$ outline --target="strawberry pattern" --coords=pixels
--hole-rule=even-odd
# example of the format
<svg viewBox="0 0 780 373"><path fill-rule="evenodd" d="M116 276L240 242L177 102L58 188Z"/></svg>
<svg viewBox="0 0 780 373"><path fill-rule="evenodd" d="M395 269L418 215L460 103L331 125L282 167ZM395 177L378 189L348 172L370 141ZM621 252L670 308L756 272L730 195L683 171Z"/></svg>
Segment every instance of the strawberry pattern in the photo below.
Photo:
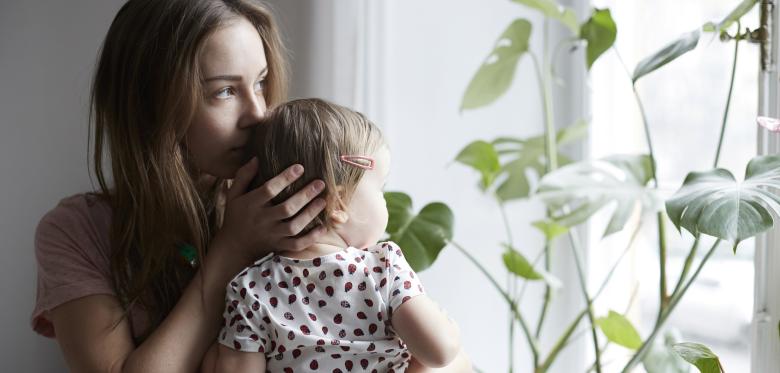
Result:
<svg viewBox="0 0 780 373"><path fill-rule="evenodd" d="M268 372L405 372L411 356L406 347L394 331L390 321L394 310L413 297L425 293L421 282L404 257L400 248L394 242L386 242L364 249L349 247L339 252L311 259L295 259L274 255L262 259L236 276L227 287L226 306L223 316L223 327L218 339L221 344L233 349L248 352L265 353Z"/></svg>

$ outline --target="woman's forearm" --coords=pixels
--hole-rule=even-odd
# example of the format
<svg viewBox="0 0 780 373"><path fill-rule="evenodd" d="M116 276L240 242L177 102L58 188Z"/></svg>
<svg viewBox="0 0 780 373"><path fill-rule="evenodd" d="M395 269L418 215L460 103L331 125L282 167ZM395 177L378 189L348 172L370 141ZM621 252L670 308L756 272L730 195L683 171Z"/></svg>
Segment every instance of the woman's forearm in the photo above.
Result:
<svg viewBox="0 0 780 373"><path fill-rule="evenodd" d="M185 289L177 304L154 332L127 357L121 373L150 372L195 372L199 369L202 359L216 338L224 306L226 283L249 263L234 255L229 254L234 250L215 238L210 247L205 262Z"/></svg>

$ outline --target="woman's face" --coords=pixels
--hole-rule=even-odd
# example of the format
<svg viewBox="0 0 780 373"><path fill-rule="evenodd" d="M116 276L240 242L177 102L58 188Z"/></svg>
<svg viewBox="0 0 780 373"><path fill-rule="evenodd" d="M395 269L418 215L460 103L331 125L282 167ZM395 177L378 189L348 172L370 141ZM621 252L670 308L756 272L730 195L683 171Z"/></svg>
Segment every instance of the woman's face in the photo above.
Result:
<svg viewBox="0 0 780 373"><path fill-rule="evenodd" d="M265 113L264 82L268 72L262 39L252 24L244 18L240 17L214 32L207 40L198 61L202 72L203 98L196 109L195 117L186 134L185 145L195 168L206 174L226 179L233 178L243 160L243 149L248 140L250 130Z"/></svg>

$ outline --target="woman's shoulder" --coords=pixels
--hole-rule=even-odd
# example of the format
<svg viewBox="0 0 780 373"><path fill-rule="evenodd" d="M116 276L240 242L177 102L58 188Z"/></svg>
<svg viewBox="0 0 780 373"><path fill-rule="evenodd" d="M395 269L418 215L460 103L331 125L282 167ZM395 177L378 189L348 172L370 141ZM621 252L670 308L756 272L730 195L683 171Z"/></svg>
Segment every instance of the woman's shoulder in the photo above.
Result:
<svg viewBox="0 0 780 373"><path fill-rule="evenodd" d="M36 249L44 251L55 243L61 248L64 240L83 248L88 247L106 249L111 217L111 209L107 199L96 193L88 192L71 195L62 199L40 219L35 233Z"/></svg>
<svg viewBox="0 0 780 373"><path fill-rule="evenodd" d="M101 195L93 192L85 192L76 194L63 198L50 210L40 220L39 227L51 224L61 226L63 225L72 227L75 224L82 224L94 220L102 221L111 217L111 210L107 199Z"/></svg>

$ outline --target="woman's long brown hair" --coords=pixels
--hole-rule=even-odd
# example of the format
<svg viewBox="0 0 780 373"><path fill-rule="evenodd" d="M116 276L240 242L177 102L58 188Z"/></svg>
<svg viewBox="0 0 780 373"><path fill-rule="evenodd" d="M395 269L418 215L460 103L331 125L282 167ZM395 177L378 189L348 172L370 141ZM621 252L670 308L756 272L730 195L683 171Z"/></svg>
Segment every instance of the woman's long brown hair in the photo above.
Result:
<svg viewBox="0 0 780 373"><path fill-rule="evenodd" d="M271 14L262 5L246 0L130 0L119 11L110 27L101 51L92 87L90 129L94 131L93 167L102 194L114 211L110 231L112 280L117 295L126 312L136 303L149 314L149 326L142 332L141 340L154 330L178 301L186 284L192 279L195 271L179 254L178 246L185 243L195 246L200 259L204 258L208 243L221 222L224 180L211 178L207 185L201 185L200 177L188 164L184 139L197 107L203 98L198 57L209 35L232 20L243 16L255 26L263 41L268 67L265 98L270 108L280 103L286 95L286 68L283 45ZM113 187L109 187L104 168L110 168Z"/></svg>

